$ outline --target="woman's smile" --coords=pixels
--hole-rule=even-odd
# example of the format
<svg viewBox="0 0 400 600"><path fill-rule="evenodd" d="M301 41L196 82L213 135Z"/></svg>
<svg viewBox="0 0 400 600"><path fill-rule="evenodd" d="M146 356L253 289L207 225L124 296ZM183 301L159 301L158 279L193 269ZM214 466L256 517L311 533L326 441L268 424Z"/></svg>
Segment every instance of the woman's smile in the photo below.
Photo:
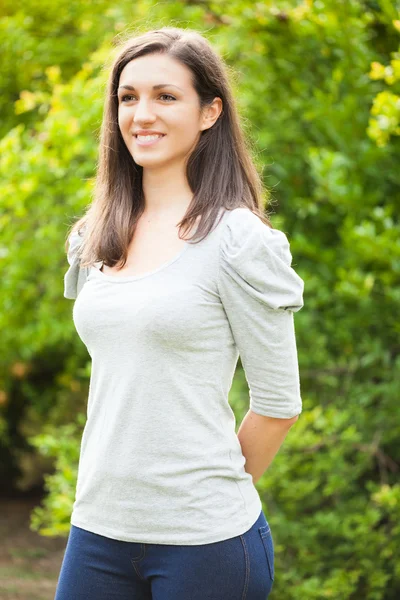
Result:
<svg viewBox="0 0 400 600"><path fill-rule="evenodd" d="M149 135L140 135L134 136L137 145L142 146L152 146L159 142L164 136L165 138L165 134L158 135L158 134L151 134Z"/></svg>

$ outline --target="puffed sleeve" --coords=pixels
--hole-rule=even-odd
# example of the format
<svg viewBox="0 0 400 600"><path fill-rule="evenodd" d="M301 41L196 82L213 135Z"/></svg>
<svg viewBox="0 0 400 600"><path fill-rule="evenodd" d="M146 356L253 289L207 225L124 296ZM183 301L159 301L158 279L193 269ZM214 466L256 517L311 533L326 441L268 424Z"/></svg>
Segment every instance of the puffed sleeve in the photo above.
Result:
<svg viewBox="0 0 400 600"><path fill-rule="evenodd" d="M69 244L67 259L70 266L69 267L64 276L64 297L70 299L76 299L86 280L88 271L88 268L80 268L80 259L78 255L78 250L81 244L82 238L77 231L73 231L68 238Z"/></svg>
<svg viewBox="0 0 400 600"><path fill-rule="evenodd" d="M304 282L291 266L292 257L288 240L284 233L265 224L248 208L238 208L230 211L223 226L220 242L219 292L243 366L250 393L250 409L257 414L279 418L290 418L299 414L302 409L299 372L293 313L299 311L303 305Z"/></svg>

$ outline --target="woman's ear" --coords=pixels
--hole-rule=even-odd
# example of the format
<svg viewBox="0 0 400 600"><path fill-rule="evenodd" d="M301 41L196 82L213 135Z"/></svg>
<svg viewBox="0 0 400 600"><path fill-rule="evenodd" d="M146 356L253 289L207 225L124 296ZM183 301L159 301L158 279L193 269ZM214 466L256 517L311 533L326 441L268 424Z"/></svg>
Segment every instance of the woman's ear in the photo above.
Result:
<svg viewBox="0 0 400 600"><path fill-rule="evenodd" d="M203 109L203 113L202 124L200 130L203 131L210 128L217 120L220 115L222 111L223 106L222 101L219 97L215 97L211 104L207 106Z"/></svg>

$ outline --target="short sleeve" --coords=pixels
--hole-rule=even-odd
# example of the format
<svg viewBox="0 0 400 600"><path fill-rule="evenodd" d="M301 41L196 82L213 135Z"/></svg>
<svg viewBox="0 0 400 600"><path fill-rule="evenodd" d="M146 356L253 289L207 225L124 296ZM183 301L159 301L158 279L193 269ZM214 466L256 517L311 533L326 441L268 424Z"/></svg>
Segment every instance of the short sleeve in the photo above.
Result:
<svg viewBox="0 0 400 600"><path fill-rule="evenodd" d="M220 298L226 313L245 373L250 393L250 409L257 414L279 418L291 418L301 413L302 405L297 350L294 325L294 313L303 307L304 282L291 266L292 258L288 239L282 231L271 228L248 208L238 208L230 211L223 226L220 241L220 266L218 283Z"/></svg>
<svg viewBox="0 0 400 600"><path fill-rule="evenodd" d="M76 299L87 278L88 268L80 268L80 259L78 253L82 238L77 231L73 231L68 238L69 244L67 259L70 266L69 267L64 276L64 297L70 299Z"/></svg>

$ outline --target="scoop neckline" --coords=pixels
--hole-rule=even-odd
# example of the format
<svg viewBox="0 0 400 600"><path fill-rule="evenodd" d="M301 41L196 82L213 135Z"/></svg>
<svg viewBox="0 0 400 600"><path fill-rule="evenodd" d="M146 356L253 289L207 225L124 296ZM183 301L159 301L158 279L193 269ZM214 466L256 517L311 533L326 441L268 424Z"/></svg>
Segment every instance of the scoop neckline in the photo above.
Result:
<svg viewBox="0 0 400 600"><path fill-rule="evenodd" d="M104 273L100 270L103 265L103 260L96 263L98 266L92 265L91 270L98 274L102 279L107 281L119 283L134 281L148 277L157 273L163 270L172 264L176 261L186 252L190 245L190 242L185 242L182 249L173 257L167 261L163 263L158 267L152 270L139 275L120 276L118 275L108 275Z"/></svg>

